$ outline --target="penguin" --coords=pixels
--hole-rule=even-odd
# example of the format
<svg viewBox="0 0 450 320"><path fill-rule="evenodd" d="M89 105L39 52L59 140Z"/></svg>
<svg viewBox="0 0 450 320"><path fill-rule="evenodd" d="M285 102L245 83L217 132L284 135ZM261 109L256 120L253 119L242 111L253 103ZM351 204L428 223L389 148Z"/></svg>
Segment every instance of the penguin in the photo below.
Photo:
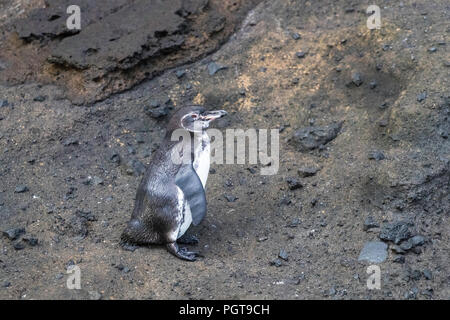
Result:
<svg viewBox="0 0 450 320"><path fill-rule="evenodd" d="M181 108L175 112L168 123L165 137L160 146L153 156L151 162L138 186L133 213L121 236L121 245L127 246L159 244L165 245L168 251L178 258L189 261L195 261L198 256L198 253L180 249L177 242L185 233L191 224L198 225L206 215L206 201L205 188L210 166L210 140L206 131L212 121L224 116L228 113L224 110L206 111L203 106L194 105ZM191 139L181 139L173 141L172 134L179 129L189 135ZM174 155L187 156L181 161L174 161ZM184 150L191 150L186 155L182 155ZM191 143L190 148L185 148L187 143Z"/></svg>

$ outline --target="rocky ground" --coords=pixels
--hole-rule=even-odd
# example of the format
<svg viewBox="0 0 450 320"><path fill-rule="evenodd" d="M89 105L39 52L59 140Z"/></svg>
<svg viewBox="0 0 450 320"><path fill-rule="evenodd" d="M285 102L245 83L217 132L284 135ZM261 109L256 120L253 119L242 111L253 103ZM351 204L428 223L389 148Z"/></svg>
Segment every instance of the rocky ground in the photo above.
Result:
<svg viewBox="0 0 450 320"><path fill-rule="evenodd" d="M180 2L173 2L166 11L149 10L170 15L164 31L137 17L132 25L115 15L119 12L132 16L149 9L140 1L113 1L110 9L92 7L87 29L99 34L98 43L84 30L69 34L51 22L61 20L63 14L42 12L45 2L10 0L0 2L1 33L0 68L0 231L0 298L21 299L249 299L450 299L449 109L450 105L449 78L450 57L448 47L450 9L447 1L375 1L381 7L381 30L368 30L366 10L372 1L185 1L191 9L180 13ZM131 213L136 189L142 174L164 135L165 124L172 111L188 103L202 104L212 109L226 109L230 114L215 126L219 128L278 128L280 132L280 169L275 176L261 176L260 165L213 165L207 186L208 214L202 224L187 231L200 239L198 245L190 247L204 256L192 264L174 258L161 247L142 247L133 252L123 250L119 244L120 234ZM368 290L366 267L375 264L381 268L381 290ZM66 289L67 267L76 264L81 270L81 290ZM112 41L99 16L117 29L118 38ZM104 41L119 42L103 53ZM139 37L148 26L148 36Z"/></svg>

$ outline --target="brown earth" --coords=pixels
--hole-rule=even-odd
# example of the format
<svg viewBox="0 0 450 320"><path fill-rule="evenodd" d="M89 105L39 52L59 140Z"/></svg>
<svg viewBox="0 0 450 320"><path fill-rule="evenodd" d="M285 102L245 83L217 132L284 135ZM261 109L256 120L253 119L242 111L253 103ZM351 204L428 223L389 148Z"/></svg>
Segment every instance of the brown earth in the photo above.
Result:
<svg viewBox="0 0 450 320"><path fill-rule="evenodd" d="M90 87L88 72L104 68L104 56L89 64L86 72L69 65L59 67L62 75L80 74L69 81L56 80L46 68L56 60L35 68L34 56L48 57L65 39L13 40L17 50L0 53L0 66L11 82L0 87L0 230L23 226L27 232L16 240L0 237L0 297L19 299L86 299L90 298L117 299L217 299L221 298L292 299L450 299L450 276L449 121L449 7L447 1L380 1L382 29L369 31L366 26L368 1L274 1L263 1L244 16L249 7L240 4L242 15L224 23L232 30L238 24L238 29L217 51L193 63L181 65L214 51L229 35L224 30L216 41L193 44L185 61L182 50L135 63L132 73L105 73L100 83L110 77L127 83L125 92L115 94L117 87ZM120 234L131 213L133 201L142 170L161 141L167 116L155 119L147 115L149 105L166 105L173 110L192 102L229 111L229 117L218 123L218 128L280 128L280 169L275 176L260 176L260 165L214 165L207 184L208 214L202 224L187 231L201 240L195 248L205 257L191 264L174 258L161 247L140 248L133 253L119 247ZM423 236L426 243L401 254L390 240L387 260L381 263L381 290L367 290L367 263L357 259L366 241L379 240L380 228L363 228L369 215L383 229L389 222L408 221L411 233ZM296 140L294 132L318 132L335 124L342 124L323 145L304 148L304 140ZM4 41L11 41L11 28L20 18L34 14L31 8L22 12L12 8L21 1L10 1L1 8L10 13L3 27ZM66 268L73 263L81 268L82 290L68 290ZM228 67L210 76L207 70L211 61ZM299 169L306 167L319 169L310 177L299 176ZM156 69L151 81L135 76ZM74 104L105 99L89 106ZM277 258L281 250L287 252L287 260ZM208 24L198 17L199 30ZM29 238L38 238L38 245L32 246ZM238 197L230 203L224 195ZM25 76L18 62L30 72ZM175 73L181 70L187 72L179 78ZM295 189L295 179L304 186ZM70 81L79 81L79 86L70 85ZM29 190L17 193L22 185Z"/></svg>

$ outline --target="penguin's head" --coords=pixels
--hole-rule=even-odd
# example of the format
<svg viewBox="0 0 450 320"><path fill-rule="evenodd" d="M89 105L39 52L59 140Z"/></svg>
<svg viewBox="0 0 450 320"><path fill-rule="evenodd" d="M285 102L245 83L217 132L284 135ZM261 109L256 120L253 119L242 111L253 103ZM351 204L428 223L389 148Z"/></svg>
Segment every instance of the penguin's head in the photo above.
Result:
<svg viewBox="0 0 450 320"><path fill-rule="evenodd" d="M206 111L204 107L195 105L193 106L183 107L174 114L171 119L169 123L169 128L174 130L180 128L184 129L190 132L199 132L208 128L211 122L216 119L226 116L227 112L223 110L210 111Z"/></svg>

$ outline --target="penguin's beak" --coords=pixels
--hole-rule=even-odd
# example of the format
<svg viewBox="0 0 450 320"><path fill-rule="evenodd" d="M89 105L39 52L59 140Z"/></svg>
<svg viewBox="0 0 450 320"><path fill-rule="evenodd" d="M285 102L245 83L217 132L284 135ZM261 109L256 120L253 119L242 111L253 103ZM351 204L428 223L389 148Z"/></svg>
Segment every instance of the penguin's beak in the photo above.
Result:
<svg viewBox="0 0 450 320"><path fill-rule="evenodd" d="M217 110L215 111L207 111L202 114L202 118L207 121L212 121L220 118L228 114L227 113L225 110Z"/></svg>

